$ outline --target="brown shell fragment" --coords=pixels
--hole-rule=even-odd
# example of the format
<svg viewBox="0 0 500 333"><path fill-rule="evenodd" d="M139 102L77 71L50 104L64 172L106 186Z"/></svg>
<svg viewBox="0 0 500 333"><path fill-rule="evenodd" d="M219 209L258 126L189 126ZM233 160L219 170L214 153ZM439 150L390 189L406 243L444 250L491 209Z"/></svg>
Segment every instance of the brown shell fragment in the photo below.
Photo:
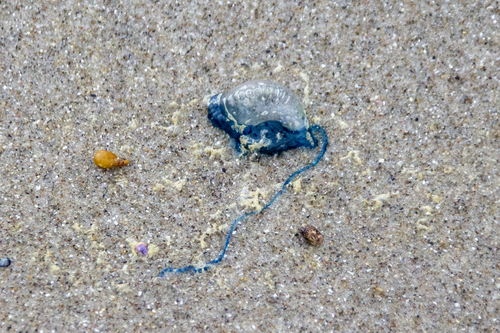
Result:
<svg viewBox="0 0 500 333"><path fill-rule="evenodd" d="M99 167L108 169L111 168L124 166L130 163L129 162L129 161L125 159L120 158L112 152L104 150L100 150L98 151L97 151L94 157L94 163Z"/></svg>
<svg viewBox="0 0 500 333"><path fill-rule="evenodd" d="M308 243L315 246L320 245L321 245L323 241L323 237L319 231L313 226L309 225L300 228L300 232L305 239Z"/></svg>

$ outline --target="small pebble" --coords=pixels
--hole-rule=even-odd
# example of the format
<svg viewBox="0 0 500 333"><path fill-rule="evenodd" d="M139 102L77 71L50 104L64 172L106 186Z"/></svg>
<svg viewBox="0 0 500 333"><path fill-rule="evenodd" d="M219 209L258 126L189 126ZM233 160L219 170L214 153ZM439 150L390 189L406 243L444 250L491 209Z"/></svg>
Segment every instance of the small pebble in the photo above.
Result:
<svg viewBox="0 0 500 333"><path fill-rule="evenodd" d="M314 227L310 225L306 225L305 227L300 227L300 232L305 239L308 243L315 246L320 245L321 245L323 241L323 237L319 231Z"/></svg>
<svg viewBox="0 0 500 333"><path fill-rule="evenodd" d="M112 152L104 150L100 150L98 151L97 151L94 157L94 163L99 167L108 169L111 168L124 166L130 163L129 162L129 161L125 159L120 158Z"/></svg>
<svg viewBox="0 0 500 333"><path fill-rule="evenodd" d="M136 251L144 256L146 256L148 253L148 248L146 244L141 242L136 245L135 248Z"/></svg>
<svg viewBox="0 0 500 333"><path fill-rule="evenodd" d="M1 258L0 261L0 267L7 267L11 264L11 260L10 259L6 257L7 258Z"/></svg>

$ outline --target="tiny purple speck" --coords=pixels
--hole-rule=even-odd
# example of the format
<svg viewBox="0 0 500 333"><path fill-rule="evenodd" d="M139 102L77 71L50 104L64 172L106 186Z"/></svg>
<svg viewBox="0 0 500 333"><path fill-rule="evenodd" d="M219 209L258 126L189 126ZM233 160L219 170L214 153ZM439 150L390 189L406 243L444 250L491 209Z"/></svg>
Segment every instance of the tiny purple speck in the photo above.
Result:
<svg viewBox="0 0 500 333"><path fill-rule="evenodd" d="M144 257L145 256L148 254L148 250L147 245L143 243L138 243L135 248L137 252L141 253Z"/></svg>

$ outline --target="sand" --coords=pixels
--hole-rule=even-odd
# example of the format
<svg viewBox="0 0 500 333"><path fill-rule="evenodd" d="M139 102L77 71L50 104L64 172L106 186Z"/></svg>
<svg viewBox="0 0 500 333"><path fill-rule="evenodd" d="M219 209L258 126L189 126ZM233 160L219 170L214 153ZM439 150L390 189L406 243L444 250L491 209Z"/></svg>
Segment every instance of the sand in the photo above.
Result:
<svg viewBox="0 0 500 333"><path fill-rule="evenodd" d="M309 1L269 2L143 2L79 1L0 2L0 257L10 257L12 265L0 269L0 332L26 332L331 332L455 332L498 331L500 316L500 167L499 120L500 14L498 2L355 2ZM311 123L324 127L331 143L323 161L305 173L269 210L245 220L237 228L223 262L204 273L157 276L163 268L199 265L218 257L231 221L268 201L291 173L315 159L319 151L302 148L273 157L257 155L238 156L228 136L207 121L206 98L252 79L271 79L293 90L300 98ZM102 148L131 161L126 167L106 170L96 167L92 158ZM314 226L324 235L321 246L310 246L298 232L306 223ZM133 249L138 241L148 244L149 253L145 257Z"/></svg>

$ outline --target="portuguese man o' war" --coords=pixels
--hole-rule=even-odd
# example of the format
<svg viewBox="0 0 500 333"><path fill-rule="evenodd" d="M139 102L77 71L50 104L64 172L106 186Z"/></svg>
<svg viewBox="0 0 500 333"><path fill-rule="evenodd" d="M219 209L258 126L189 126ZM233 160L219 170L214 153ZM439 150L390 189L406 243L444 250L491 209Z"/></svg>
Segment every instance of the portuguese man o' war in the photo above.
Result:
<svg viewBox="0 0 500 333"><path fill-rule="evenodd" d="M317 148L318 140L313 136L313 132L320 132L323 142L320 153L313 162L290 175L281 188L262 209L245 214L235 220L232 224L219 257L207 263L202 268L191 265L181 268L166 268L158 275L162 277L167 273L201 272L208 270L211 266L219 263L224 257L231 237L238 223L248 217L262 212L271 206L278 197L285 192L288 184L297 176L319 163L326 151L328 144L328 138L324 129L318 125L310 126L305 113L297 96L287 88L270 81L259 80L247 82L236 87L226 93L218 94L211 98L208 107L208 117L214 127L218 127L236 141L235 149L243 154L248 152L272 155L300 147Z"/></svg>
<svg viewBox="0 0 500 333"><path fill-rule="evenodd" d="M293 92L282 86L270 81L250 81L234 88L227 93L218 94L211 98L208 108L208 117L213 125L225 131L232 138L236 140L236 150L245 152L249 151L267 154L275 154L283 151L300 147L317 147L317 141L311 134L307 118L298 98Z"/></svg>

